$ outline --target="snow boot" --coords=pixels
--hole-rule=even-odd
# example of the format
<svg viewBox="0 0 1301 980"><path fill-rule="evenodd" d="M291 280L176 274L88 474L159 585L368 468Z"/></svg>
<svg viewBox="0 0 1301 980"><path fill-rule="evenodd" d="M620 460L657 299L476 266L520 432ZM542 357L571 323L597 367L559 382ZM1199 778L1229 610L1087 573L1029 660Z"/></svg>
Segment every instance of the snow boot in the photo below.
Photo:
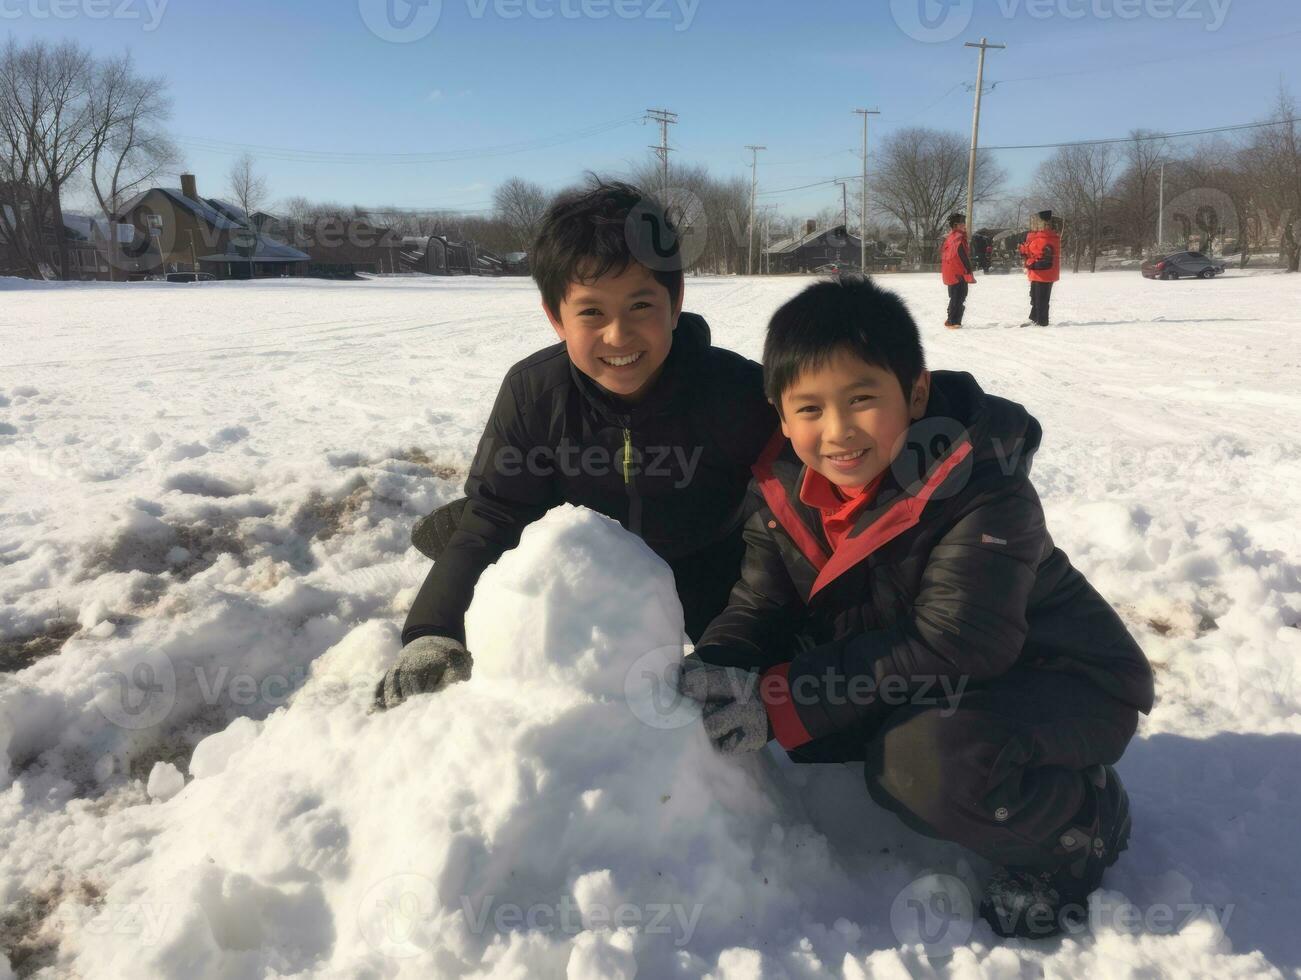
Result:
<svg viewBox="0 0 1301 980"><path fill-rule="evenodd" d="M460 498L422 518L418 519L413 526L411 534L411 544L425 556L436 561L448 543L459 524L466 502L466 498Z"/></svg>
<svg viewBox="0 0 1301 980"><path fill-rule="evenodd" d="M1085 772L1089 779L1089 797L1074 821L1059 836L1054 852L1064 862L1054 871L1011 868L998 869L987 884L980 912L999 936L1032 939L1048 938L1066 930L1079 931L1088 920L1088 896L1100 886L1104 870L1115 862L1127 847L1131 828L1130 806L1127 794L1112 766L1095 766Z"/></svg>
<svg viewBox="0 0 1301 980"><path fill-rule="evenodd" d="M946 321L944 326L949 329L961 329L961 324L959 323L956 324L951 322Z"/></svg>

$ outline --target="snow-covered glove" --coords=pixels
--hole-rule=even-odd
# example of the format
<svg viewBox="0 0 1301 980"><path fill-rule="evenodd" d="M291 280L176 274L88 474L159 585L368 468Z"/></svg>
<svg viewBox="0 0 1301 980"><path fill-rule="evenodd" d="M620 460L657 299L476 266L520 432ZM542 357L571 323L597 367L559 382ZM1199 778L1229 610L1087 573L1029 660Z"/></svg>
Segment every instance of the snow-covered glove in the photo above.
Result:
<svg viewBox="0 0 1301 980"><path fill-rule="evenodd" d="M472 657L463 644L454 639L440 636L423 636L415 639L403 648L397 661L377 684L374 702L375 709L382 710L394 707L415 694L437 692L456 682L468 680L471 675Z"/></svg>
<svg viewBox="0 0 1301 980"><path fill-rule="evenodd" d="M688 658L682 663L678 687L681 694L701 704L702 718L707 735L717 750L724 754L758 751L773 737L767 711L759 692L760 674L739 668L715 666Z"/></svg>

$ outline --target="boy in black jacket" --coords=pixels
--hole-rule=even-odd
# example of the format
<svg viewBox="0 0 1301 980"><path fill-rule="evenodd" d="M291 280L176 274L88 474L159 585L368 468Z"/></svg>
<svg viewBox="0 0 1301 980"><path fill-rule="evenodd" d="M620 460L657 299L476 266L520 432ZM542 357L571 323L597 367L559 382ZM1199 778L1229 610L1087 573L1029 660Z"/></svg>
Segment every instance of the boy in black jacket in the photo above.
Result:
<svg viewBox="0 0 1301 980"><path fill-rule="evenodd" d="M425 548L436 560L405 620L402 654L376 687L376 707L390 708L413 694L435 691L469 677L473 659L464 646L464 618L480 574L518 541L523 528L563 502L585 506L617 520L670 564L682 603L687 634L694 640L725 605L739 574L750 468L776 429L778 419L764 396L760 366L728 350L711 347L709 328L700 316L682 312L683 268L676 231L658 204L626 183L600 183L559 197L549 208L530 259L545 313L560 342L512 366L502 384L466 482L466 496L425 520Z"/></svg>
<svg viewBox="0 0 1301 980"><path fill-rule="evenodd" d="M1104 870L1126 846L1130 824L1127 797L1112 768L1153 701L1153 677L1145 657L1110 606L1054 546L1028 472L1041 427L1020 405L984 393L968 373L926 372L916 325L899 298L864 279L814 284L779 310L770 323L764 353L765 386L782 419L782 432L755 466L756 513L747 521L744 568L726 609L707 629L679 677L682 693L703 703L705 730L722 752L758 750L773 736L800 762L864 760L869 794L920 833L961 843L1000 867L987 887L982 912L1001 935L1046 936L1078 921Z"/></svg>

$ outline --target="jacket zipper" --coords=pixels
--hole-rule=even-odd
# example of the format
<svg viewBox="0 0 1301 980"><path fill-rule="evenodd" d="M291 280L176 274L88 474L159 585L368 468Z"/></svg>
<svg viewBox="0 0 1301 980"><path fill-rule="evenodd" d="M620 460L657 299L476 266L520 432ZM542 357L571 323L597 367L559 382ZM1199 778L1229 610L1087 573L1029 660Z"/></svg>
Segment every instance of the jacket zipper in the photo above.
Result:
<svg viewBox="0 0 1301 980"><path fill-rule="evenodd" d="M629 497L629 515L628 530L640 537L642 533L642 513L641 500L632 477L631 466L632 440L630 428L625 426L623 430L624 440L623 474L626 490Z"/></svg>

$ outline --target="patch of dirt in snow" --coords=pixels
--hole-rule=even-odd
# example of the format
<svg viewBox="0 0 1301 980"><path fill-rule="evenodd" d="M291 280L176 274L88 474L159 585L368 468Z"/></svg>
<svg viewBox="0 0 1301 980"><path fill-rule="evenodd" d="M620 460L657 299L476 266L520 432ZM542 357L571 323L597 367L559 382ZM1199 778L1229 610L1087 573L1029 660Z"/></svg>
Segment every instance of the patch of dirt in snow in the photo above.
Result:
<svg viewBox="0 0 1301 980"><path fill-rule="evenodd" d="M70 620L53 620L41 631L0 640L0 673L9 673L24 669L43 657L56 653L62 648L64 642L79 630L79 624Z"/></svg>
<svg viewBox="0 0 1301 980"><path fill-rule="evenodd" d="M91 578L104 572L125 572L140 571L155 575L171 572L181 581L185 581L212 565L222 554L230 554L243 559L247 548L231 524L213 526L205 523L174 524L163 523L163 528L146 534L137 533L134 528L126 528L109 540L91 551L86 560L85 578Z"/></svg>
<svg viewBox="0 0 1301 980"><path fill-rule="evenodd" d="M58 923L51 921L51 916L64 901L71 899L78 905L92 909L102 904L104 891L103 886L83 878L69 889L60 881L46 888L21 894L0 913L0 949L7 955L16 978L24 978L53 965L59 942Z"/></svg>

